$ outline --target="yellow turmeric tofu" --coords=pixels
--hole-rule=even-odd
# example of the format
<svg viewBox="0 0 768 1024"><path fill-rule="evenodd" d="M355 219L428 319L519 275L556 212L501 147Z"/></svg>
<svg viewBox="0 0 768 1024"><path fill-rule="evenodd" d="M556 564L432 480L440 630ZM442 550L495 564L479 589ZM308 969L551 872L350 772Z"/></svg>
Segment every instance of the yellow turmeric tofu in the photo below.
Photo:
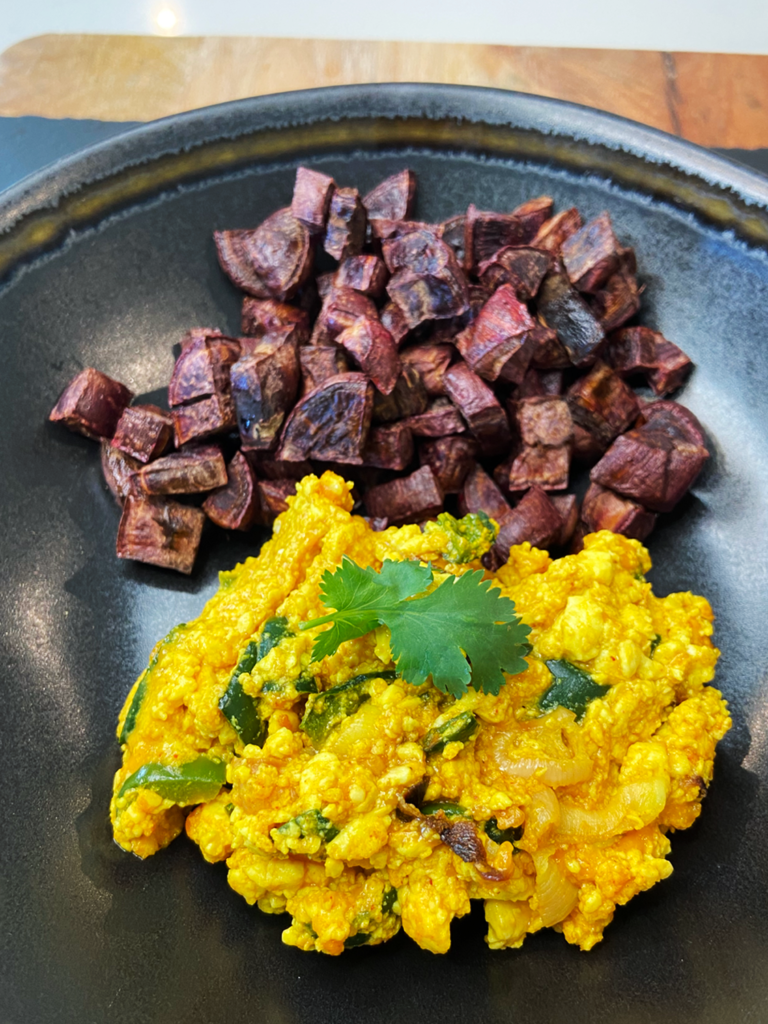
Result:
<svg viewBox="0 0 768 1024"><path fill-rule="evenodd" d="M583 552L555 560L526 544L513 548L507 564L487 577L530 629L526 671L507 676L498 696L471 688L456 698L427 682L415 686L399 676L385 626L340 644L335 653L313 662L312 646L323 627L299 628L329 612L321 598L321 580L347 557L363 568L415 560L448 577L483 569L478 557L492 544L493 531L460 545L445 521L376 532L351 510L350 484L331 472L304 478L259 555L221 575L219 589L196 620L178 627L155 647L149 665L128 695L117 726L124 761L114 780L111 815L116 842L142 858L158 852L184 829L209 862L226 861L230 886L262 911L292 916L282 940L301 949L337 954L356 945L383 943L402 927L421 947L440 954L449 949L451 920L469 912L471 899L484 899L490 948L519 947L527 934L552 926L585 951L599 941L617 906L671 874L669 833L693 824L712 776L715 746L731 725L725 701L711 686L718 654L711 641L713 615L706 599L685 593L656 598L645 578L651 562L641 543L605 531L585 537Z"/></svg>

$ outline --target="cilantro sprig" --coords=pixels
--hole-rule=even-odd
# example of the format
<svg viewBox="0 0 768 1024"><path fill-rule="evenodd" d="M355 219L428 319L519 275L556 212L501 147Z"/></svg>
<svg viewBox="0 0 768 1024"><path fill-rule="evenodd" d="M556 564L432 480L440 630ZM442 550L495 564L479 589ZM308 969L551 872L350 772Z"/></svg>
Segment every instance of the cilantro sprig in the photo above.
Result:
<svg viewBox="0 0 768 1024"><path fill-rule="evenodd" d="M526 669L525 656L531 651L526 639L531 630L516 616L514 603L483 579L483 571L470 571L459 577L449 576L428 592L435 579L431 568L414 561L384 561L380 573L370 567L362 568L345 555L340 566L335 572L326 571L321 579L320 598L331 614L301 624L302 631L331 622L331 627L315 637L312 655L315 662L336 652L342 642L362 636L382 625L388 628L391 635L390 646L400 677L417 686L431 678L437 688L458 698L471 686L478 690L497 695L505 681L504 674L518 674Z"/></svg>

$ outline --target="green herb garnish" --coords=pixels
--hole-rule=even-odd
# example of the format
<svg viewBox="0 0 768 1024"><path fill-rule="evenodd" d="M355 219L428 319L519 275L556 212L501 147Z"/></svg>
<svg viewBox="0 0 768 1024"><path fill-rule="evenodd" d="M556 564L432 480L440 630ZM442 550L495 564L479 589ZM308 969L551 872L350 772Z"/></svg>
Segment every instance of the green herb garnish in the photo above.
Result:
<svg viewBox="0 0 768 1024"><path fill-rule="evenodd" d="M329 623L332 627L315 638L312 660L317 661L336 652L341 643L364 635L383 624L391 631L390 648L400 676L411 684L422 685L431 677L435 687L458 698L466 692L470 681L475 689L497 695L505 681L503 673L516 674L526 669L525 656L530 650L525 640L530 631L515 613L515 605L483 578L483 571L473 570L459 577L448 576L430 593L424 593L433 581L432 569L415 561L396 562L385 560L380 571L361 567L345 556L336 572L326 571L321 580L321 599L326 608L334 609L329 615L301 624L301 630Z"/></svg>

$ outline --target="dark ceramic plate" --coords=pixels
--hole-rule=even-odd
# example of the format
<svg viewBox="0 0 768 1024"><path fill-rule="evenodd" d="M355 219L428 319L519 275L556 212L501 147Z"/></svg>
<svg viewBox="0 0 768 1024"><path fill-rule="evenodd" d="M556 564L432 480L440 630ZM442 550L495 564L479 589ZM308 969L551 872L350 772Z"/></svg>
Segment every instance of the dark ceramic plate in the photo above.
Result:
<svg viewBox="0 0 768 1024"><path fill-rule="evenodd" d="M0 204L2 483L0 622L3 684L0 767L2 773L0 1015L1 1024L219 1024L226 1019L271 1022L583 1022L700 1024L768 1019L766 629L768 617L768 185L757 176L663 134L593 111L512 93L441 87L375 86L275 96L197 112L133 131L59 164L6 194ZM115 560L118 511L101 480L96 445L45 422L64 383L84 365L95 365L145 395L169 381L173 343L193 324L237 331L239 297L218 269L210 236L214 228L254 225L290 199L294 169L302 161L363 189L406 164L419 174L419 218L438 220L468 206L509 209L526 197L549 192L559 208L576 203L587 217L609 208L621 238L636 247L646 288L643 317L690 353L698 367L682 398L702 421L711 439L712 461L683 509L662 521L650 542L657 592L691 589L709 596L717 615L716 642L723 652L718 679L733 711L734 727L720 747L715 781L697 826L673 838L673 877L618 911L603 943L586 956L551 931L531 937L520 951L488 952L481 910L454 924L452 951L442 959L420 950L403 934L384 947L356 950L337 959L299 953L279 943L284 920L263 916L228 889L223 866L209 867L185 838L143 864L112 845L106 818L111 777L119 758L112 728L124 697L156 639L197 612L216 586L216 573L255 549L259 538L210 536L191 579Z"/></svg>

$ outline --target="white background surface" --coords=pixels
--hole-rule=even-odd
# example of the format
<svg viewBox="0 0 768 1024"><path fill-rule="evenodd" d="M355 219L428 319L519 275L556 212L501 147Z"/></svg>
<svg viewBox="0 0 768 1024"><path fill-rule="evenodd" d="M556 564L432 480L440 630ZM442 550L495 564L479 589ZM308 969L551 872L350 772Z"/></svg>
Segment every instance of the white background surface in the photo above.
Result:
<svg viewBox="0 0 768 1024"><path fill-rule="evenodd" d="M756 53L768 54L768 0L473 0L267 0L0 0L0 51L25 38L49 32L215 35L242 35L496 43L505 44ZM177 19L172 32L160 32L155 19L160 8L171 7Z"/></svg>

